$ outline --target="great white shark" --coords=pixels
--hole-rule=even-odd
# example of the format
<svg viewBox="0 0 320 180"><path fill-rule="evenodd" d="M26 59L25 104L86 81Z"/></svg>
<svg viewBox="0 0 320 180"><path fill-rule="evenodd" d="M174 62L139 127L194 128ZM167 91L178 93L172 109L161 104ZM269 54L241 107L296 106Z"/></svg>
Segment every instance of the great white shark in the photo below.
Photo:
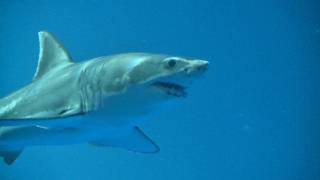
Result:
<svg viewBox="0 0 320 180"><path fill-rule="evenodd" d="M101 57L78 63L73 62L70 56L59 41L50 32L40 31L39 36L40 50L38 64L36 72L31 83L12 93L0 100L0 154L6 164L12 164L26 147L40 145L63 145L85 143L101 146L123 148L131 151L145 153L154 153L159 151L159 147L139 128L137 119L146 113L154 110L159 103L174 99L180 99L187 96L188 80L204 72L208 66L208 61L159 54L143 53L127 53Z"/></svg>

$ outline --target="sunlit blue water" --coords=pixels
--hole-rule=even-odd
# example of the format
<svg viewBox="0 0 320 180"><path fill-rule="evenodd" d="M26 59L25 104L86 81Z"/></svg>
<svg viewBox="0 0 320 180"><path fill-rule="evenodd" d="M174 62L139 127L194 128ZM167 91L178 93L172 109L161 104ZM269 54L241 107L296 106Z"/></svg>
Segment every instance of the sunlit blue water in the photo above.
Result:
<svg viewBox="0 0 320 180"><path fill-rule="evenodd" d="M3 96L30 82L36 69L38 52L37 32L41 30L51 31L61 40L75 61L80 61L103 55L134 51L155 52L207 59L211 62L209 72L191 87L189 97L184 101L173 104L169 104L165 113L160 113L146 117L149 121L141 127L161 148L160 153L151 155L136 154L119 149L107 148L99 148L87 145L35 147L27 148L14 165L10 166L0 163L0 180L86 180L91 179L126 180L132 179L147 180L173 179L230 180L238 179L249 180L320 180L320 174L320 92L320 3L316 0L294 1L269 0L257 1L190 0L134 1L125 0L113 1L92 0L84 1L53 1L1 0L0 6L0 94Z"/></svg>

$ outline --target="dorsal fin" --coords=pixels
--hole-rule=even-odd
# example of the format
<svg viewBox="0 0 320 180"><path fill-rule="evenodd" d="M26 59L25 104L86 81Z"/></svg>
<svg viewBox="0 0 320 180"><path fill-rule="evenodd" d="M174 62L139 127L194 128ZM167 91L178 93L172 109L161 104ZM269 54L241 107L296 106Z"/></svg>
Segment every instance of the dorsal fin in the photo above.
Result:
<svg viewBox="0 0 320 180"><path fill-rule="evenodd" d="M59 66L64 65L71 63L71 59L67 52L64 48L58 41L51 33L44 31L42 31L38 33L39 37L39 41L40 47L39 57L37 69L35 74L33 80L36 80L40 78L45 74L51 70Z"/></svg>

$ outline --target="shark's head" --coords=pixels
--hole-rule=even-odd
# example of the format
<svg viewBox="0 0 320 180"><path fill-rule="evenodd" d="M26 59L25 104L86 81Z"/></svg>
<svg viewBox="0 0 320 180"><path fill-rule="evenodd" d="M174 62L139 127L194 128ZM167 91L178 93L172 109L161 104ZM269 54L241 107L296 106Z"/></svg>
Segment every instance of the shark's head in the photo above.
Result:
<svg viewBox="0 0 320 180"><path fill-rule="evenodd" d="M207 70L209 63L208 61L196 59L189 59L181 57L164 55L158 55L148 54L142 58L138 58L132 61L137 61L130 71L128 75L132 84L143 84L148 86L154 89L158 92L170 97L186 97L187 93L186 89L190 84L192 79L193 79Z"/></svg>

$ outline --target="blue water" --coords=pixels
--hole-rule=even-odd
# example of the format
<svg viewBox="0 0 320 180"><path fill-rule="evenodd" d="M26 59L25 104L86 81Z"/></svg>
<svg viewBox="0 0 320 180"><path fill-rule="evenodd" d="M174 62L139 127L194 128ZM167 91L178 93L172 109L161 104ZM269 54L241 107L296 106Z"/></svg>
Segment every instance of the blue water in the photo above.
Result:
<svg viewBox="0 0 320 180"><path fill-rule="evenodd" d="M73 58L77 62L103 55L136 51L163 53L206 59L211 62L209 71L192 86L189 97L185 100L176 104L169 104L165 112L146 117L150 120L141 127L161 148L160 153L149 155L137 154L114 148L99 148L87 145L33 147L26 149L14 165L10 166L0 163L0 180L86 180L91 179L126 180L134 179L145 180L181 179L222 180L320 180L320 19L320 4L318 0L293 1L279 0L264 0L260 1L248 0L205 0L201 1L189 0L134 1L126 0L113 1L93 0L66 1L62 0L53 1L1 0L0 5L0 94L3 96L30 82L36 69L38 53L38 45L37 32L41 30L51 31L60 39Z"/></svg>

